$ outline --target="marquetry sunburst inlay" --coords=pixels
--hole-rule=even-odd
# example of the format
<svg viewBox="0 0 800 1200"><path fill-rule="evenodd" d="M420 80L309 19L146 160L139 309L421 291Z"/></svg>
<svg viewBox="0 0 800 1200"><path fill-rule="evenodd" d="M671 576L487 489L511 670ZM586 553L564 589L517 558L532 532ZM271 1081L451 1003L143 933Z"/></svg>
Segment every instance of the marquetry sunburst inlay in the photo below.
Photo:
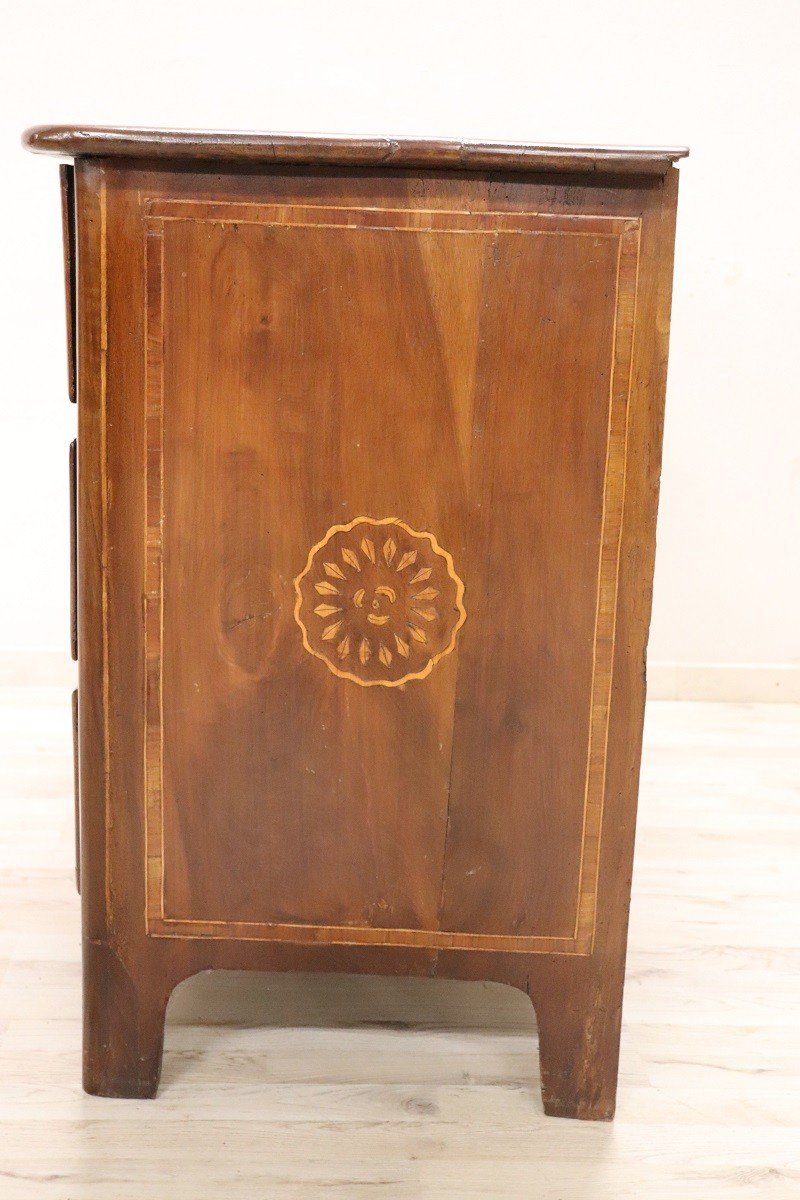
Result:
<svg viewBox="0 0 800 1200"><path fill-rule="evenodd" d="M441 548L432 533L416 531L397 518L373 519L360 516L346 525L334 525L311 550L305 567L295 581L296 598L295 613L306 650L323 661L334 674L365 686L378 685L390 687L427 676L437 662L454 648L457 633L467 617L463 604L464 586L456 572L450 554Z"/></svg>

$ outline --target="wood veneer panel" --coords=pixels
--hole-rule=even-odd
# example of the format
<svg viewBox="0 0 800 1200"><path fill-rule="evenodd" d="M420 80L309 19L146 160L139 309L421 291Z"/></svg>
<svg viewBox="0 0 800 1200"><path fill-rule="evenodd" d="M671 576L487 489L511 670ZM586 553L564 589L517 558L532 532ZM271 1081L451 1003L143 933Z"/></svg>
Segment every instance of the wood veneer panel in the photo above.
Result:
<svg viewBox="0 0 800 1200"><path fill-rule="evenodd" d="M171 932L311 938L377 941L494 946L497 935L514 949L584 949L591 939L610 665L602 650L596 709L592 708L597 596L601 587L613 606L639 223L521 215L165 203L148 205L149 415L150 659L148 699L149 916ZM462 637L497 668L463 684L461 748L452 744L459 648L434 678L395 696L360 695L325 675L301 654L288 586L309 542L336 514L346 521L361 513L401 513L453 546L473 568L466 587L476 606ZM499 738L485 718L515 669L502 647L525 664L536 686L507 703ZM499 474L491 428L508 427ZM485 514L506 504L499 543ZM604 527L606 458L613 490ZM445 880L444 841L449 822L453 841ZM526 317L508 325L509 301ZM623 292L616 284L624 246ZM510 741L511 776L502 775ZM213 845L215 869L202 865ZM575 595L571 620L564 594Z"/></svg>

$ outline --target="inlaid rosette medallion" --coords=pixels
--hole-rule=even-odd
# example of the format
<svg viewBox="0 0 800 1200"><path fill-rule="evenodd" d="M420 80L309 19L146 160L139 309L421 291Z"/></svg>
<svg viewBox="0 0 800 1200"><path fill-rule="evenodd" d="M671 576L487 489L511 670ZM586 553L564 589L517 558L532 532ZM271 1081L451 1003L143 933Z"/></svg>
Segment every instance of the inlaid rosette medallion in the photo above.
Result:
<svg viewBox="0 0 800 1200"><path fill-rule="evenodd" d="M307 651L323 661L334 674L364 686L397 686L428 675L439 660L454 649L457 633L467 617L463 604L464 584L456 573L452 558L431 533L416 531L397 518L373 519L360 516L348 524L332 526L321 541L312 547L305 567L295 581L296 598L295 615Z"/></svg>

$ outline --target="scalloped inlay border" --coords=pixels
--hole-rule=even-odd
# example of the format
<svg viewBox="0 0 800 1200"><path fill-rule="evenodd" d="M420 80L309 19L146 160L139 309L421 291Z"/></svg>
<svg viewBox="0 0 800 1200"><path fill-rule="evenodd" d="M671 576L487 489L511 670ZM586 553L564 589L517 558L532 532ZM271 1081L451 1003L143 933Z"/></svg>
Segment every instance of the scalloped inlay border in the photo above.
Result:
<svg viewBox="0 0 800 1200"><path fill-rule="evenodd" d="M301 630L305 650L325 663L332 674L364 686L396 687L428 676L435 665L454 649L457 633L466 619L463 582L456 572L451 555L441 547L432 533L416 531L397 517L377 519L361 516L344 525L334 525L311 549L304 569L294 581L296 600L294 615Z"/></svg>

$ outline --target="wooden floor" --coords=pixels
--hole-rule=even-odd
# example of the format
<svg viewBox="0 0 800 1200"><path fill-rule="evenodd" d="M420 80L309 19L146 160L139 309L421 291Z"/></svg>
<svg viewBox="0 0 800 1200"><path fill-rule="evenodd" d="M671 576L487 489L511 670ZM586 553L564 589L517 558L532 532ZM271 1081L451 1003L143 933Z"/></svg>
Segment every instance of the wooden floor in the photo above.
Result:
<svg viewBox="0 0 800 1200"><path fill-rule="evenodd" d="M177 990L169 1011L162 1092L154 1103L87 1098L80 1090L79 914L72 876L71 777L68 707L63 693L30 686L0 692L0 1200L149 1200L153 1198L414 1198L529 1197L533 1200L726 1200L800 1197L800 707L657 703L648 712L617 1121L611 1126L547 1119L540 1108L533 1011L523 995L498 986L428 981L222 974L196 977Z"/></svg>

